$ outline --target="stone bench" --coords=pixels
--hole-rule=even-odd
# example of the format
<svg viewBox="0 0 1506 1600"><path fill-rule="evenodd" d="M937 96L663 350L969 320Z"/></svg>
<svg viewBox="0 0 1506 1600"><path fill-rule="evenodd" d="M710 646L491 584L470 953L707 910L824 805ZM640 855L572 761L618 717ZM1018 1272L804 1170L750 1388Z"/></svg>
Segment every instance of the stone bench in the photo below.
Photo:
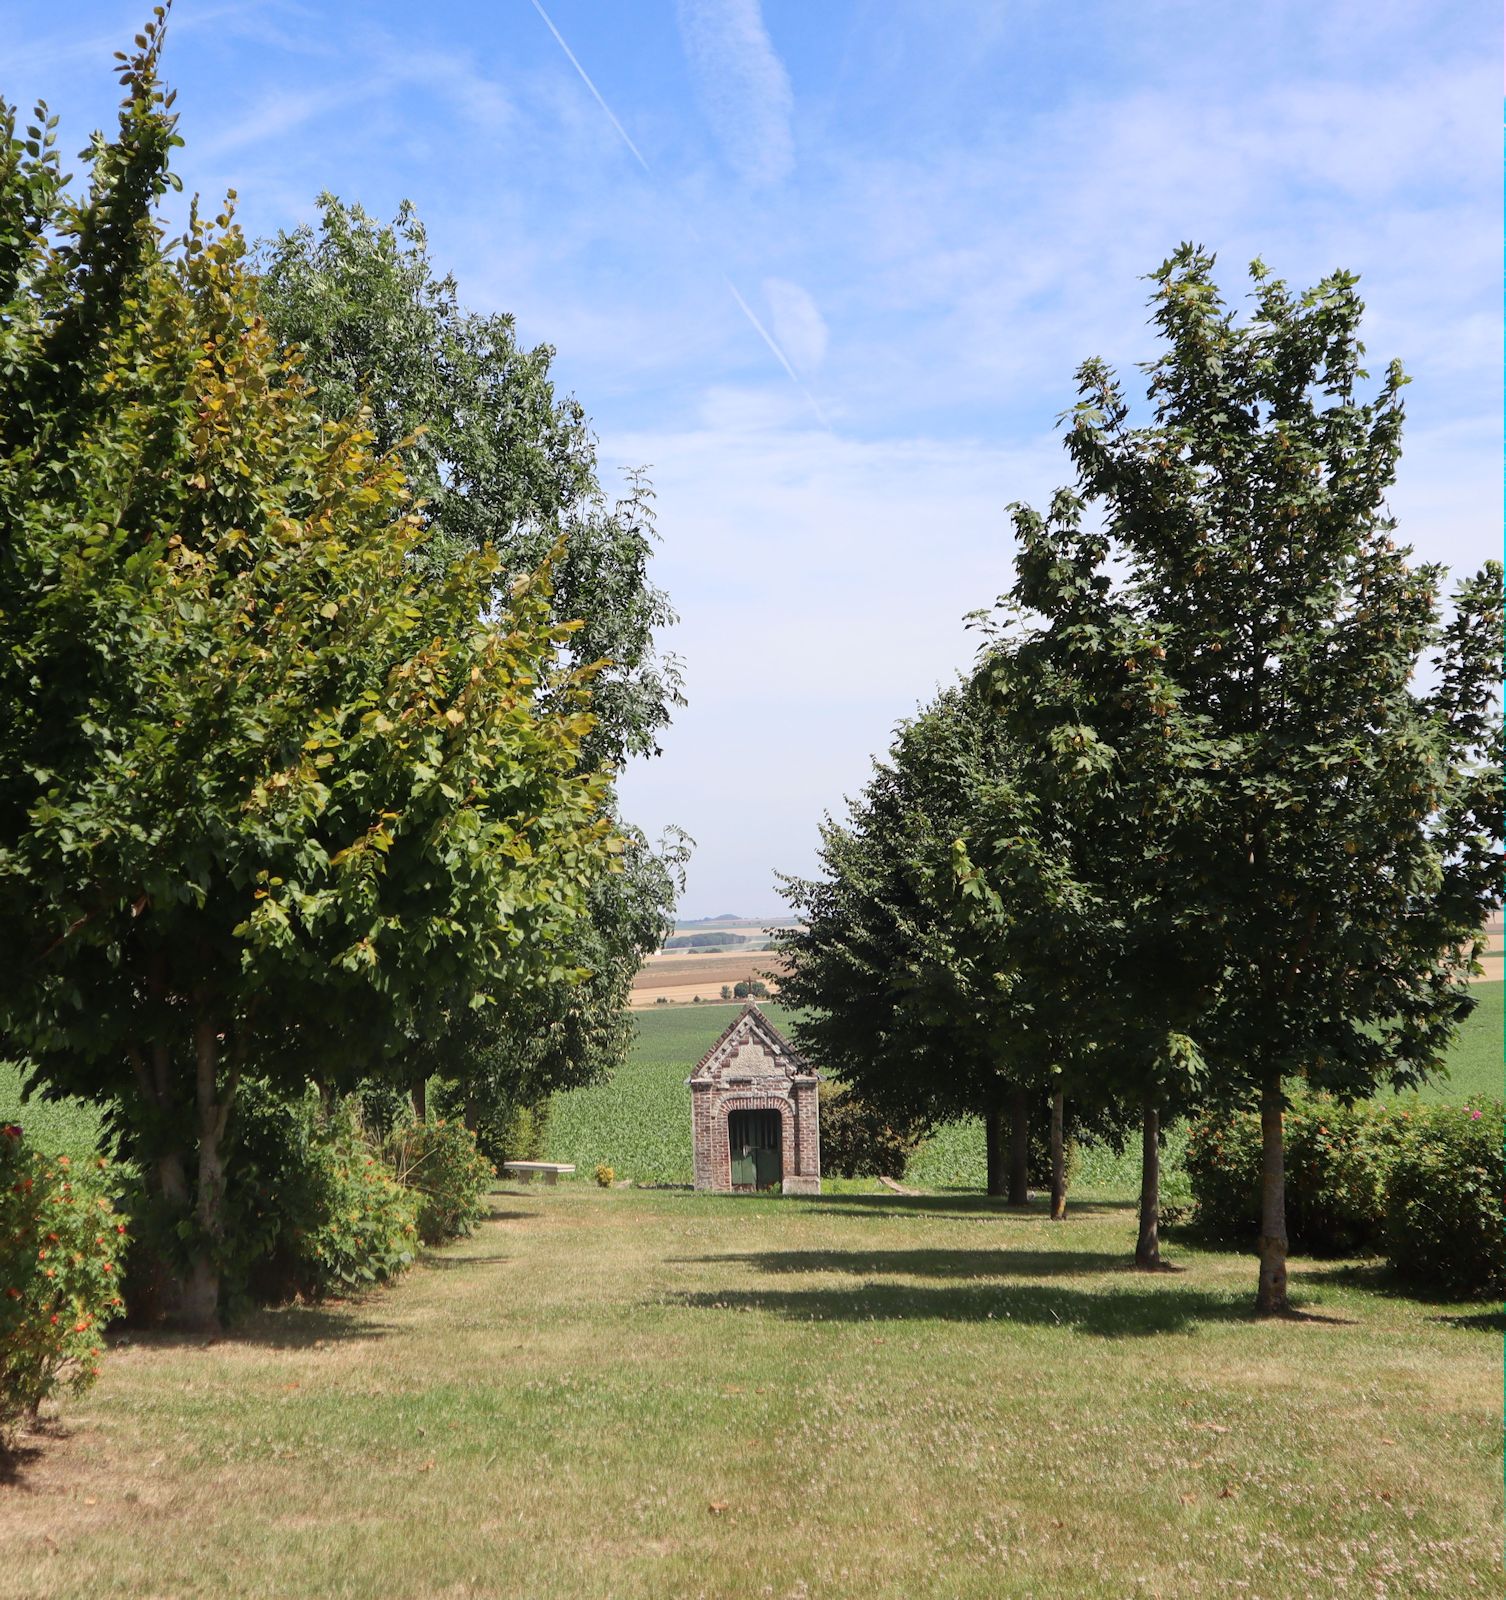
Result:
<svg viewBox="0 0 1506 1600"><path fill-rule="evenodd" d="M574 1164L531 1161L507 1161L503 1163L503 1171L525 1182L530 1182L535 1174L542 1174L546 1185L556 1185L559 1174L573 1174L576 1170Z"/></svg>

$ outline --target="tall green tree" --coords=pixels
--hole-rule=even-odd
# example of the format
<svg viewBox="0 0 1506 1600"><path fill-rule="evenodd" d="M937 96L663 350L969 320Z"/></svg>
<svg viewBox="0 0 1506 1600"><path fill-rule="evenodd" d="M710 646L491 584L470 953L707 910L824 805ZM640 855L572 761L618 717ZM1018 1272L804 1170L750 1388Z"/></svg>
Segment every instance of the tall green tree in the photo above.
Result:
<svg viewBox="0 0 1506 1600"><path fill-rule="evenodd" d="M1065 1072L1070 1054L1074 1096L1105 1109L1116 1132L1132 1107L1140 1124L1142 1160L1137 1267L1159 1267L1160 1145L1165 1117L1190 1109L1204 1066L1192 1034L1218 983L1217 951L1202 936L1195 906L1164 894L1168 864L1178 857L1183 770L1200 755L1199 730L1184 719L1176 686L1165 672L1164 629L1142 617L1103 572L1107 545L1103 532L1083 527L1081 499L1062 490L1044 517L1023 506L1013 507L1017 547L1014 585L1000 607L1003 623L980 618L990 638L976 671L980 689L1020 750L1028 750L1039 836L1050 841L1062 883L1073 887L1049 922L997 958L1034 971L1040 1014L1057 1014ZM1012 940L1017 901L1033 902L1034 886L1017 884L1019 847L1010 810L980 805L958 857L980 938Z"/></svg>
<svg viewBox="0 0 1506 1600"><path fill-rule="evenodd" d="M414 559L425 580L442 582L450 564L489 549L500 557L499 588L551 555L554 618L573 627L563 651L573 666L592 669L594 725L581 744L581 764L588 770L658 753L660 738L682 696L679 662L659 648L658 634L675 619L667 597L649 577L654 537L651 490L642 475L632 475L624 496L610 503L599 485L593 438L580 403L555 391L550 346L522 347L512 317L465 310L454 278L435 273L422 222L406 201L390 225L326 193L316 223L278 236L261 249L262 305L276 337L299 351L299 368L334 415L365 405L380 449L400 450L427 537ZM630 869L593 889L562 978L478 1014L455 995L447 1038L416 1042L408 1068L416 1086L438 1065L475 1113L498 1121L512 1104L606 1076L625 1056L629 1033L620 1014L633 972L669 932L688 840L673 829L656 848L624 822Z"/></svg>
<svg viewBox="0 0 1506 1600"><path fill-rule="evenodd" d="M399 1040L435 1027L437 1006L457 992L485 1004L559 976L568 935L617 840L606 811L607 781L581 761L593 728L584 675L557 665L571 632L553 618L547 565L498 596L499 560L477 553L420 582L425 536L397 460L377 452L361 419L333 419L271 337L229 215L168 241L155 215L178 134L158 73L161 12L121 71L126 92L115 137L94 142L85 195L61 178L44 115L21 137L11 107L0 111L0 818L0 1036L30 1062L30 1086L113 1104L130 1149L182 1239L181 1316L196 1327L216 1323L224 1258L225 1158L240 1077L253 1072L294 1084L311 1069L365 1071Z"/></svg>
<svg viewBox="0 0 1506 1600"><path fill-rule="evenodd" d="M625 496L610 503L599 484L593 435L580 402L557 394L551 374L551 346L521 347L513 317L464 309L454 277L436 275L422 222L408 201L389 225L328 193L319 196L319 222L276 236L259 251L263 309L276 338L299 350L299 367L334 417L365 407L379 451L400 450L419 516L430 533L416 559L426 572L439 575L457 557L493 548L505 574L531 571L565 539L552 567L555 620L575 625L565 650L573 664L597 666L592 698L597 721L582 750L586 765L621 764L628 756L657 754L659 738L681 700L680 663L660 649L657 635L676 619L667 595L652 582L649 571L655 541L651 490L642 475L632 475Z"/></svg>
<svg viewBox="0 0 1506 1600"><path fill-rule="evenodd" d="M1499 898L1501 571L1492 563L1443 604L1441 569L1412 563L1386 505L1401 453L1403 370L1394 362L1367 392L1356 279L1342 271L1297 294L1255 262L1251 314L1242 320L1219 296L1211 256L1185 245L1154 274L1153 316L1165 348L1149 369L1150 416L1137 421L1120 380L1099 360L1084 365L1066 443L1077 470L1076 501L1091 508L1104 533L1087 581L1113 587L1159 650L1168 737L1175 745L1175 846L1161 863L1160 902L1194 923L1216 957L1218 976L1193 1030L1217 1092L1260 1109L1264 1154L1258 1310L1287 1310L1282 1118L1284 1085L1299 1078L1347 1097L1420 1082L1440 1064L1450 1035L1473 1003L1464 984L1485 912ZM1143 817L1166 798L1167 762L1114 749L1113 719L1102 702L1086 705L1079 721L1116 761L1120 803Z"/></svg>
<svg viewBox="0 0 1506 1600"><path fill-rule="evenodd" d="M518 1110L536 1110L555 1093L603 1081L623 1062L636 1030L629 1007L633 981L645 956L661 946L682 882L689 844L670 835L652 849L637 831L616 825L622 846L617 870L602 871L587 889L583 913L562 949L579 968L569 981L546 982L509 997L507 1004L477 1009L459 1000L442 1031L415 1043L406 1061L414 1081L442 1080L447 1095L494 1156L518 1155L504 1146Z"/></svg>
<svg viewBox="0 0 1506 1600"><path fill-rule="evenodd" d="M778 937L789 966L780 997L803 1013L795 1028L803 1049L900 1125L936 1123L978 1114L984 1120L990 1190L1021 1204L1028 1198L1031 1115L1042 1101L1064 1091L1079 1036L1071 995L1077 897L1032 780L1032 766L974 683L949 690L899 730L889 754L841 824L828 820L822 832L821 879L787 879L785 893L803 921ZM958 850L983 815L991 818L986 873Z"/></svg>

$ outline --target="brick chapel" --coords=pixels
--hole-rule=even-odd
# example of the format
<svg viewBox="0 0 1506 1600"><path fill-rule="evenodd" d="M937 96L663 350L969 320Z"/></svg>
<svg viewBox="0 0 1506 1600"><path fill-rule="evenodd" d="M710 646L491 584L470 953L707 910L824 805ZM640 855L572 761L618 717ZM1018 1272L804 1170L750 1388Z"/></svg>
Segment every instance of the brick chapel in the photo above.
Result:
<svg viewBox="0 0 1506 1600"><path fill-rule="evenodd" d="M780 1183L785 1194L820 1194L820 1158L817 1073L753 1004L746 1006L686 1079L691 1091L695 1189L725 1192L764 1190Z"/></svg>

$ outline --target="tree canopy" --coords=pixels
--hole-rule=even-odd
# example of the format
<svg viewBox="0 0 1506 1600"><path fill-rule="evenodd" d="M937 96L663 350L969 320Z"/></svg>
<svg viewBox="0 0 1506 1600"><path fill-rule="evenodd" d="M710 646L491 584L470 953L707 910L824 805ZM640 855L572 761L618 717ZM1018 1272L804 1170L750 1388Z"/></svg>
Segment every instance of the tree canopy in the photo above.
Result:
<svg viewBox="0 0 1506 1600"><path fill-rule="evenodd" d="M279 235L261 248L262 305L275 336L298 351L298 368L334 415L364 405L379 448L400 452L427 535L412 559L425 582L443 583L451 565L483 552L497 553L499 585L549 559L554 619L572 629L562 648L567 661L592 673L593 724L580 743L582 768L619 767L629 757L657 754L659 737L682 698L679 662L660 651L657 634L675 620L668 599L648 577L654 538L651 489L642 474L632 474L623 497L609 504L598 481L594 440L579 402L555 394L551 347L522 348L511 316L465 310L454 278L435 274L418 212L405 202L391 224L381 224L360 207L324 193L317 224ZM594 886L558 982L513 997L506 1008L472 1013L457 996L444 1041L416 1042L409 1064L416 1085L436 1070L455 1080L463 1102L496 1125L516 1104L604 1076L625 1057L629 1028L620 1013L634 971L669 931L689 841L674 829L656 846L620 819L628 871Z"/></svg>
<svg viewBox="0 0 1506 1600"><path fill-rule="evenodd" d="M1091 692L1058 709L1048 739L1075 738L1108 771L1122 812L1165 840L1141 860L1141 889L1202 946L1193 1031L1217 1094L1260 1102L1265 1128L1266 1198L1259 1305L1268 1312L1286 1308L1281 1132L1282 1084L1298 1077L1348 1098L1419 1082L1439 1065L1449 1036L1473 1003L1464 985L1486 910L1499 899L1500 565L1491 564L1443 603L1441 568L1413 564L1386 505L1401 452L1403 370L1394 362L1367 395L1356 279L1341 271L1299 295L1254 263L1252 315L1241 320L1219 296L1209 255L1185 245L1154 274L1153 316L1165 349L1148 370L1152 416L1139 424L1119 379L1099 360L1084 365L1066 439L1078 479L1027 540L1020 598L1040 608L1045 649L1075 654L1090 684L1150 671L1159 687L1148 708L1164 732L1147 740L1143 716L1126 721L1113 693ZM1114 629L1083 632L1081 615L1045 577L1066 567L1078 591L1108 596L1143 644ZM1086 508L1102 532L1081 533Z"/></svg>
<svg viewBox="0 0 1506 1600"><path fill-rule="evenodd" d="M417 209L405 201L391 224L379 223L362 206L321 194L318 224L280 234L261 248L262 305L275 337L300 351L299 364L331 416L365 408L379 451L400 449L419 515L430 534L416 558L425 572L441 574L456 557L490 548L500 556L503 575L532 570L565 539L552 564L555 619L576 624L566 650L576 665L600 664L593 692L596 723L582 750L588 766L652 753L682 694L679 662L659 650L655 633L676 620L667 597L648 577L654 539L651 490L642 474L633 474L622 497L610 504L599 485L593 437L580 402L557 395L551 377L552 347L521 348L512 316L463 309L454 277L436 276Z"/></svg>
<svg viewBox="0 0 1506 1600"><path fill-rule="evenodd" d="M332 417L269 330L229 211L170 240L155 215L178 134L158 73L159 24L123 68L119 132L91 148L88 193L78 198L61 175L44 111L22 139L6 107L0 169L0 589L0 947L0 1030L43 1088L113 1101L159 1199L177 1210L186 1245L185 1316L206 1325L217 1315L225 1137L240 1075L366 1069L395 1040L431 1029L458 995L478 1005L564 976L568 936L618 840L607 807L607 778L583 759L594 726L586 672L559 664L573 631L554 617L549 563L509 579L494 552L469 552L426 577L418 560L431 531L413 509L400 461L379 451L362 416Z"/></svg>

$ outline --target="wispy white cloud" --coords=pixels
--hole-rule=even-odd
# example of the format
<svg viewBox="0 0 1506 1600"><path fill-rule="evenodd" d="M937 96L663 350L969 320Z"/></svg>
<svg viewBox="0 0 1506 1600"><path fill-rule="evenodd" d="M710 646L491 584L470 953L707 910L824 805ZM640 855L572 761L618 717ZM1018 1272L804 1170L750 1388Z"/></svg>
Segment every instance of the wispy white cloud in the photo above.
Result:
<svg viewBox="0 0 1506 1600"><path fill-rule="evenodd" d="M280 84L257 97L248 108L237 112L229 124L195 142L196 154L213 159L249 146L260 146L280 138L310 122L361 103L389 103L404 90L423 89L442 99L476 129L493 135L516 120L511 102L498 83L478 70L468 57L458 52L402 49L379 33L362 40L363 71L326 77L320 84L299 88Z"/></svg>
<svg viewBox="0 0 1506 1600"><path fill-rule="evenodd" d="M204 160L217 160L240 150L282 137L319 118L373 97L379 92L378 86L370 83L347 84L304 90L277 88L257 98L252 105L236 114L231 121L196 142L196 155Z"/></svg>
<svg viewBox="0 0 1506 1600"><path fill-rule="evenodd" d="M824 362L828 341L828 327L811 295L798 284L779 278L766 278L763 285L776 336L796 368L807 373L813 372Z"/></svg>
<svg viewBox="0 0 1506 1600"><path fill-rule="evenodd" d="M786 353L745 298L730 275L724 271L721 275L726 288L745 318L793 383L801 392L823 425L829 427L829 421L820 403L802 380ZM553 37L645 173L652 177L652 169L598 88L547 13L540 0L532 0L532 4ZM710 254L698 228L687 218L687 232L700 251ZM756 0L747 0L755 16L757 11Z"/></svg>
<svg viewBox="0 0 1506 1600"><path fill-rule="evenodd" d="M730 166L748 183L759 186L776 184L788 176L794 166L793 95L787 72L769 37L758 0L679 0L678 15L682 40L695 82L697 98Z"/></svg>

